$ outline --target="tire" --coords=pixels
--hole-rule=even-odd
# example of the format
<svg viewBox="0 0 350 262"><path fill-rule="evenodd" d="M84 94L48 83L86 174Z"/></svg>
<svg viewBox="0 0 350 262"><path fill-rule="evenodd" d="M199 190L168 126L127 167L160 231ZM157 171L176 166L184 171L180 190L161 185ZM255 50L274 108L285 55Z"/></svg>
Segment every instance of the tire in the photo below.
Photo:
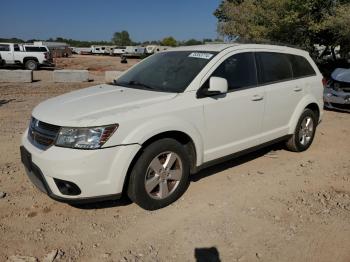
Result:
<svg viewBox="0 0 350 262"><path fill-rule="evenodd" d="M173 139L167 138L156 141L145 148L137 160L131 171L128 187L128 195L131 200L141 207L147 210L154 210L162 208L172 203L182 196L189 184L190 163L187 152L183 145Z"/></svg>
<svg viewBox="0 0 350 262"><path fill-rule="evenodd" d="M312 110L308 109L305 109L301 115L296 126L293 136L292 135L286 143L286 145L287 149L293 152L301 152L305 151L310 147L312 143L314 138L317 125L317 120L318 120L315 114Z"/></svg>
<svg viewBox="0 0 350 262"><path fill-rule="evenodd" d="M25 62L25 68L29 70L37 70L38 68L38 63L34 60L29 60Z"/></svg>

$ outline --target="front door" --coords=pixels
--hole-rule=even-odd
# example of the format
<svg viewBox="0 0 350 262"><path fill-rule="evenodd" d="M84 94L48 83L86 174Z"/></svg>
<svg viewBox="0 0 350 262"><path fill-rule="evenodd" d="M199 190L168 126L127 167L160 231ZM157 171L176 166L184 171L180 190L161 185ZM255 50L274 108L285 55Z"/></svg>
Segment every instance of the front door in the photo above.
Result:
<svg viewBox="0 0 350 262"><path fill-rule="evenodd" d="M261 132L264 110L265 96L264 87L257 87L257 76L254 53L249 52L245 53L241 53L230 56L220 64L211 76L224 77L228 82L229 90L227 94L203 98L205 125L206 126L204 144L205 144L204 161L207 162L254 146L259 144L259 136Z"/></svg>

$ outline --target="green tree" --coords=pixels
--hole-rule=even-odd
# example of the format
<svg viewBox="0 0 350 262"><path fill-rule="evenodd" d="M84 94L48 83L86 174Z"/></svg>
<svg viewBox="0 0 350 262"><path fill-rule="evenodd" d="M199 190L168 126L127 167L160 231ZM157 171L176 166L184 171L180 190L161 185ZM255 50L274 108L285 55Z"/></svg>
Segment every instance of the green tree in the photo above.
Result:
<svg viewBox="0 0 350 262"><path fill-rule="evenodd" d="M197 45L201 45L202 43L202 41L199 41L195 39L191 39L186 41L185 40L184 45L188 46Z"/></svg>
<svg viewBox="0 0 350 262"><path fill-rule="evenodd" d="M334 13L335 15L328 14L325 18L323 22L320 27L320 31L325 31L332 32L332 36L330 45L332 47L340 45L341 49L340 52L341 56L345 58L349 58L350 46L350 4L345 4L343 5L339 5L335 8ZM335 49L332 49L333 54Z"/></svg>
<svg viewBox="0 0 350 262"><path fill-rule="evenodd" d="M161 41L161 45L164 46L169 46L173 47L177 45L177 41L171 36L165 38Z"/></svg>
<svg viewBox="0 0 350 262"><path fill-rule="evenodd" d="M124 31L119 32L115 32L113 35L112 41L115 45L126 46L131 45L132 43L132 39L131 41L130 36L128 32L124 30Z"/></svg>
<svg viewBox="0 0 350 262"><path fill-rule="evenodd" d="M349 34L345 32L349 29L350 14L349 9L350 0L226 0L221 2L214 14L218 19L218 30L221 34L232 38L239 35L242 39L255 40L268 40L287 43L300 46L314 53L314 45L319 44L334 48L338 44L343 45L348 42Z"/></svg>

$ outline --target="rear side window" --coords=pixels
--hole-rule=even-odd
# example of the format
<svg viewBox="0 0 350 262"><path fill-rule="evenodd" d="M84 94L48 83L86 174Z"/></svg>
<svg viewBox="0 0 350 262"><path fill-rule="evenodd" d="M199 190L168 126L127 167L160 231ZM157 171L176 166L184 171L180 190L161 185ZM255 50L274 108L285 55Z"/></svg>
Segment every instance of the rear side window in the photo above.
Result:
<svg viewBox="0 0 350 262"><path fill-rule="evenodd" d="M316 75L316 72L305 57L294 55L288 55L292 65L293 73L294 78L299 78Z"/></svg>
<svg viewBox="0 0 350 262"><path fill-rule="evenodd" d="M0 51L10 51L9 45L1 44L0 45Z"/></svg>
<svg viewBox="0 0 350 262"><path fill-rule="evenodd" d="M17 45L14 45L14 51L20 51L19 45L15 44Z"/></svg>
<svg viewBox="0 0 350 262"><path fill-rule="evenodd" d="M47 52L46 48L45 47L31 46L26 46L25 49L27 52Z"/></svg>
<svg viewBox="0 0 350 262"><path fill-rule="evenodd" d="M225 78L228 82L228 86L229 90L233 90L238 89L257 86L257 76L255 62L254 54L248 52L246 53L240 53L232 56L227 59L216 69L212 75L213 76Z"/></svg>
<svg viewBox="0 0 350 262"><path fill-rule="evenodd" d="M265 84L283 81L289 80L293 78L291 63L286 54L269 52L260 52L256 53L257 61L259 69L259 84Z"/></svg>

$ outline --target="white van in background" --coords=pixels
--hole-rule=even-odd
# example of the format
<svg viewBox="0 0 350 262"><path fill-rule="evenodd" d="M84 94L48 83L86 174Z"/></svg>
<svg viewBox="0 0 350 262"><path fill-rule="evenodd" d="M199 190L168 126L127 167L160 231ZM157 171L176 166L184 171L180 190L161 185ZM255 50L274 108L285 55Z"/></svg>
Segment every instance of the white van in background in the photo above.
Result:
<svg viewBox="0 0 350 262"><path fill-rule="evenodd" d="M151 54L157 53L163 51L167 50L168 49L172 47L166 46L153 45L149 45L147 46L146 47L146 53L150 55Z"/></svg>
<svg viewBox="0 0 350 262"><path fill-rule="evenodd" d="M124 53L120 56L123 58L141 58L146 55L146 48L141 46L127 46Z"/></svg>
<svg viewBox="0 0 350 262"><path fill-rule="evenodd" d="M126 51L126 47L124 46L118 46L114 48L112 54L114 56L119 56L125 53Z"/></svg>
<svg viewBox="0 0 350 262"><path fill-rule="evenodd" d="M92 54L105 55L110 55L114 52L113 51L114 46L93 46L95 45L91 46L91 52Z"/></svg>

